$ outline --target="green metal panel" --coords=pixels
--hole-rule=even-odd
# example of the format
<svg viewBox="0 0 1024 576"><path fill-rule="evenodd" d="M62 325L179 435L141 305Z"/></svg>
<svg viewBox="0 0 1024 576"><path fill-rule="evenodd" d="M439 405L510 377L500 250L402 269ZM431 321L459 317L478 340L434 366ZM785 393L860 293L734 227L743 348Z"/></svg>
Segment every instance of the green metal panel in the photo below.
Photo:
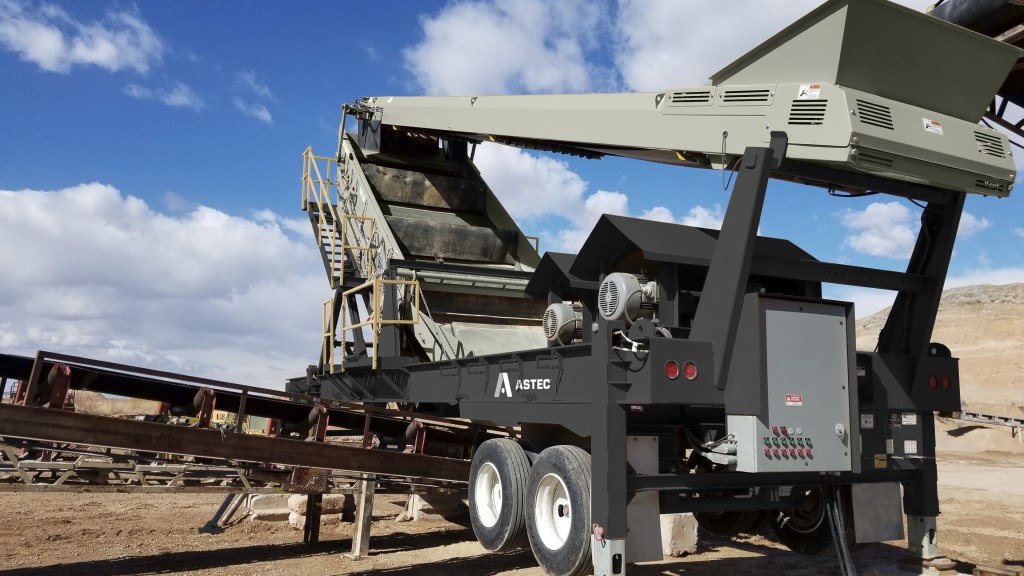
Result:
<svg viewBox="0 0 1024 576"><path fill-rule="evenodd" d="M1024 54L1020 49L884 0L831 0L710 77L713 85L798 82L826 82L860 90L971 122L978 122L1017 59Z"/></svg>

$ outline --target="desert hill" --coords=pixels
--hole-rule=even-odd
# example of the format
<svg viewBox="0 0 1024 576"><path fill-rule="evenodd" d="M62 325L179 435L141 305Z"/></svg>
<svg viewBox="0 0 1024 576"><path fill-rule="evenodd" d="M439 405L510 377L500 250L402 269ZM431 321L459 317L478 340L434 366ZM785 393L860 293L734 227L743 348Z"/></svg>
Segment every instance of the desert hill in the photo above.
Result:
<svg viewBox="0 0 1024 576"><path fill-rule="evenodd" d="M1024 415L1024 383L1020 382L1024 374L1024 283L1004 285L979 285L950 289L943 293L932 341L944 343L960 360L962 399L963 408L978 412L1018 417ZM888 308L857 322L858 349L873 350L879 332L889 312Z"/></svg>

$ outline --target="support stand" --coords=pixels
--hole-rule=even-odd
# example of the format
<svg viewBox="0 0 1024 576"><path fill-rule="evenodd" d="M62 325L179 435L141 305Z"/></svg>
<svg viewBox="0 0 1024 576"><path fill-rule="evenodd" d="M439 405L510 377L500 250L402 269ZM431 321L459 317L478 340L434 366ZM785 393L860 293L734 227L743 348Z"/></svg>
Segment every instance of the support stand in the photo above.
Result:
<svg viewBox="0 0 1024 576"><path fill-rule="evenodd" d="M352 551L345 556L352 559L358 559L368 555L370 531L372 519L373 501L376 484L372 475L364 475L359 484L357 499L356 519L352 539Z"/></svg>

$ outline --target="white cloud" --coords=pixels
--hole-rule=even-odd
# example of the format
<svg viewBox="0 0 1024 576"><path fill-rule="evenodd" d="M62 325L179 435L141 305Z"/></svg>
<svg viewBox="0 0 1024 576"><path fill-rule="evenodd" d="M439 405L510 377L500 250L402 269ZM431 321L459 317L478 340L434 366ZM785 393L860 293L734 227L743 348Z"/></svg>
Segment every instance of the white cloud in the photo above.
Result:
<svg viewBox="0 0 1024 576"><path fill-rule="evenodd" d="M1019 237L1024 238L1024 228L1020 227L1018 227L1014 229L1014 234L1018 236Z"/></svg>
<svg viewBox="0 0 1024 576"><path fill-rule="evenodd" d="M571 170L568 163L551 157L535 155L517 148L485 143L478 147L475 157L475 163L485 180L511 215L525 229L543 218L553 216L564 220L569 226L546 234L545 245L553 250L574 252L578 250L602 214L633 215L629 207L629 198L621 192L600 190L588 194L588 183ZM720 228L723 214L721 206L716 204L710 209L698 206L691 209L688 215L682 218L681 223L696 226ZM665 222L680 222L669 209L662 205L644 210L639 214L640 218Z"/></svg>
<svg viewBox="0 0 1024 576"><path fill-rule="evenodd" d="M22 60L36 64L45 71L67 73L75 66L93 65L111 72L130 69L143 74L161 62L165 49L164 44L157 34L143 19L137 8L109 11L101 21L81 22L60 8L47 4L37 6L21 0L0 0L0 44L8 50L17 53Z"/></svg>
<svg viewBox="0 0 1024 576"><path fill-rule="evenodd" d="M822 0L788 0L784 2L682 2L675 0L618 0L614 48L616 65L627 90L654 91L675 87L703 85L709 76L822 3ZM900 3L921 11L935 0L905 0Z"/></svg>
<svg viewBox="0 0 1024 576"><path fill-rule="evenodd" d="M237 72L235 82L236 88L246 90L258 97L270 100L274 100L274 95L268 85L260 81L256 78L255 71L247 71Z"/></svg>
<svg viewBox="0 0 1024 576"><path fill-rule="evenodd" d="M504 206L515 219L531 219L553 214L567 217L579 209L588 184L563 161L544 156L538 156L517 148L485 143L477 147L475 163L489 185L499 197Z"/></svg>
<svg viewBox="0 0 1024 576"><path fill-rule="evenodd" d="M691 3L670 1L619 0L615 53L616 64L628 90L660 90L672 87L701 85L713 73L820 3L813 0L794 0L772 3L769 10L754 10L749 3L737 2Z"/></svg>
<svg viewBox="0 0 1024 576"><path fill-rule="evenodd" d="M961 219L957 233L957 238L968 238L992 226L992 222L983 217L979 218L965 211L962 214Z"/></svg>
<svg viewBox="0 0 1024 576"><path fill-rule="evenodd" d="M606 74L587 61L587 52L596 49L605 38L601 31L607 15L603 4L581 0L568 0L555 3L538 0L523 0L513 3L490 0L465 1L449 4L436 15L424 17L421 22L424 38L404 53L406 66L428 95L468 95L516 92L577 92L590 90L601 84L600 77Z"/></svg>
<svg viewBox="0 0 1024 576"><path fill-rule="evenodd" d="M865 318L883 309L892 305L896 296L896 292L885 290L829 284L824 284L823 289L823 296L828 299L853 302L855 315L857 319Z"/></svg>
<svg viewBox="0 0 1024 576"><path fill-rule="evenodd" d="M886 258L907 258L912 252L916 238L916 231L914 226L917 221L917 215L912 213L906 206L899 202L890 202L886 203L874 202L863 210L845 210L841 215L842 224L853 233L845 238L845 243L859 253Z"/></svg>
<svg viewBox="0 0 1024 576"><path fill-rule="evenodd" d="M205 109L207 106L204 100L187 84L177 81L168 88L151 89L134 83L126 85L123 90L126 95L138 99L150 99L159 101L168 106L178 108L190 108L197 111Z"/></svg>
<svg viewBox="0 0 1024 576"><path fill-rule="evenodd" d="M681 223L687 225L705 228L720 229L724 218L724 212L720 204L714 204L710 209L702 206L696 206L690 209L687 215L682 219Z"/></svg>
<svg viewBox="0 0 1024 576"><path fill-rule="evenodd" d="M657 206L645 211L640 215L640 218L655 221L669 223L675 223L675 219L673 214L668 208L661 206Z"/></svg>
<svg viewBox="0 0 1024 576"><path fill-rule="evenodd" d="M944 289L975 285L1000 285L1024 282L1024 268L1018 267L1006 267L1002 268L982 268L949 275L944 285Z"/></svg>
<svg viewBox="0 0 1024 576"><path fill-rule="evenodd" d="M7 271L0 289L0 343L7 352L29 354L40 348L241 382L281 388L284 378L302 374L306 365L316 361L320 337L320 302L330 292L312 239L294 239L282 230L281 218L267 211L252 219L233 216L201 205L179 216L157 213L139 198L123 195L113 187L93 183L55 191L0 191L0 267Z"/></svg>
<svg viewBox="0 0 1024 576"><path fill-rule="evenodd" d="M272 116L268 109L263 105L259 103L249 103L240 98L236 97L234 100L234 104L237 109L245 115L249 116L269 125L273 124Z"/></svg>

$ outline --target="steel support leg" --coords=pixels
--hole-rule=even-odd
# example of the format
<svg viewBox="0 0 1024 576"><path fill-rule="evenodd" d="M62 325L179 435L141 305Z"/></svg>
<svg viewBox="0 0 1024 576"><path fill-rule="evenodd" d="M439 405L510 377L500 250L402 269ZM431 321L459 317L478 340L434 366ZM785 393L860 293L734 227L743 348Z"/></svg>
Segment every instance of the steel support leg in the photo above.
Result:
<svg viewBox="0 0 1024 576"><path fill-rule="evenodd" d="M322 510L322 494L309 494L307 497L307 503L304 528L303 542L307 544L314 544L319 542L319 538Z"/></svg>
<svg viewBox="0 0 1024 576"><path fill-rule="evenodd" d="M773 148L748 148L740 161L736 182L716 245L703 289L703 294L694 317L690 340L711 341L714 347L714 375L716 387L725 391L730 361L742 310L743 298L747 289L749 273L769 176L773 166L784 156L785 142L783 135L777 157L775 137L773 132Z"/></svg>
<svg viewBox="0 0 1024 576"><path fill-rule="evenodd" d="M908 555L923 560L930 560L940 556L937 535L936 516L921 516L907 515L908 535Z"/></svg>
<svg viewBox="0 0 1024 576"><path fill-rule="evenodd" d="M596 382L603 382L603 387L595 391L592 407L591 464L592 486L591 491L593 532L591 546L595 576L625 575L625 544L627 533L626 464L626 412L618 402L625 397L627 386L623 369L612 362L612 349L613 335L616 330L624 330L624 325L617 322L601 322L602 331L595 335L593 345L595 366L598 372Z"/></svg>
<svg viewBox="0 0 1024 576"><path fill-rule="evenodd" d="M211 519L198 529L199 534L218 534L224 532L223 528L219 526L219 522L222 516L224 515L228 508L236 498L236 494L228 494Z"/></svg>
<svg viewBox="0 0 1024 576"><path fill-rule="evenodd" d="M954 569L955 564L940 553L937 535L936 518L940 512L937 484L937 467L935 457L935 428L934 419L930 413L923 413L921 418L923 451L919 469L913 481L904 482L904 509L907 516L908 536L908 547L907 552L901 563L904 567L924 573L936 573Z"/></svg>
<svg viewBox="0 0 1024 576"><path fill-rule="evenodd" d="M351 558L361 558L368 554L375 485L374 477L370 475L365 475L363 480L359 481L359 489L357 495L357 502L356 519L352 539L352 551L347 556Z"/></svg>

